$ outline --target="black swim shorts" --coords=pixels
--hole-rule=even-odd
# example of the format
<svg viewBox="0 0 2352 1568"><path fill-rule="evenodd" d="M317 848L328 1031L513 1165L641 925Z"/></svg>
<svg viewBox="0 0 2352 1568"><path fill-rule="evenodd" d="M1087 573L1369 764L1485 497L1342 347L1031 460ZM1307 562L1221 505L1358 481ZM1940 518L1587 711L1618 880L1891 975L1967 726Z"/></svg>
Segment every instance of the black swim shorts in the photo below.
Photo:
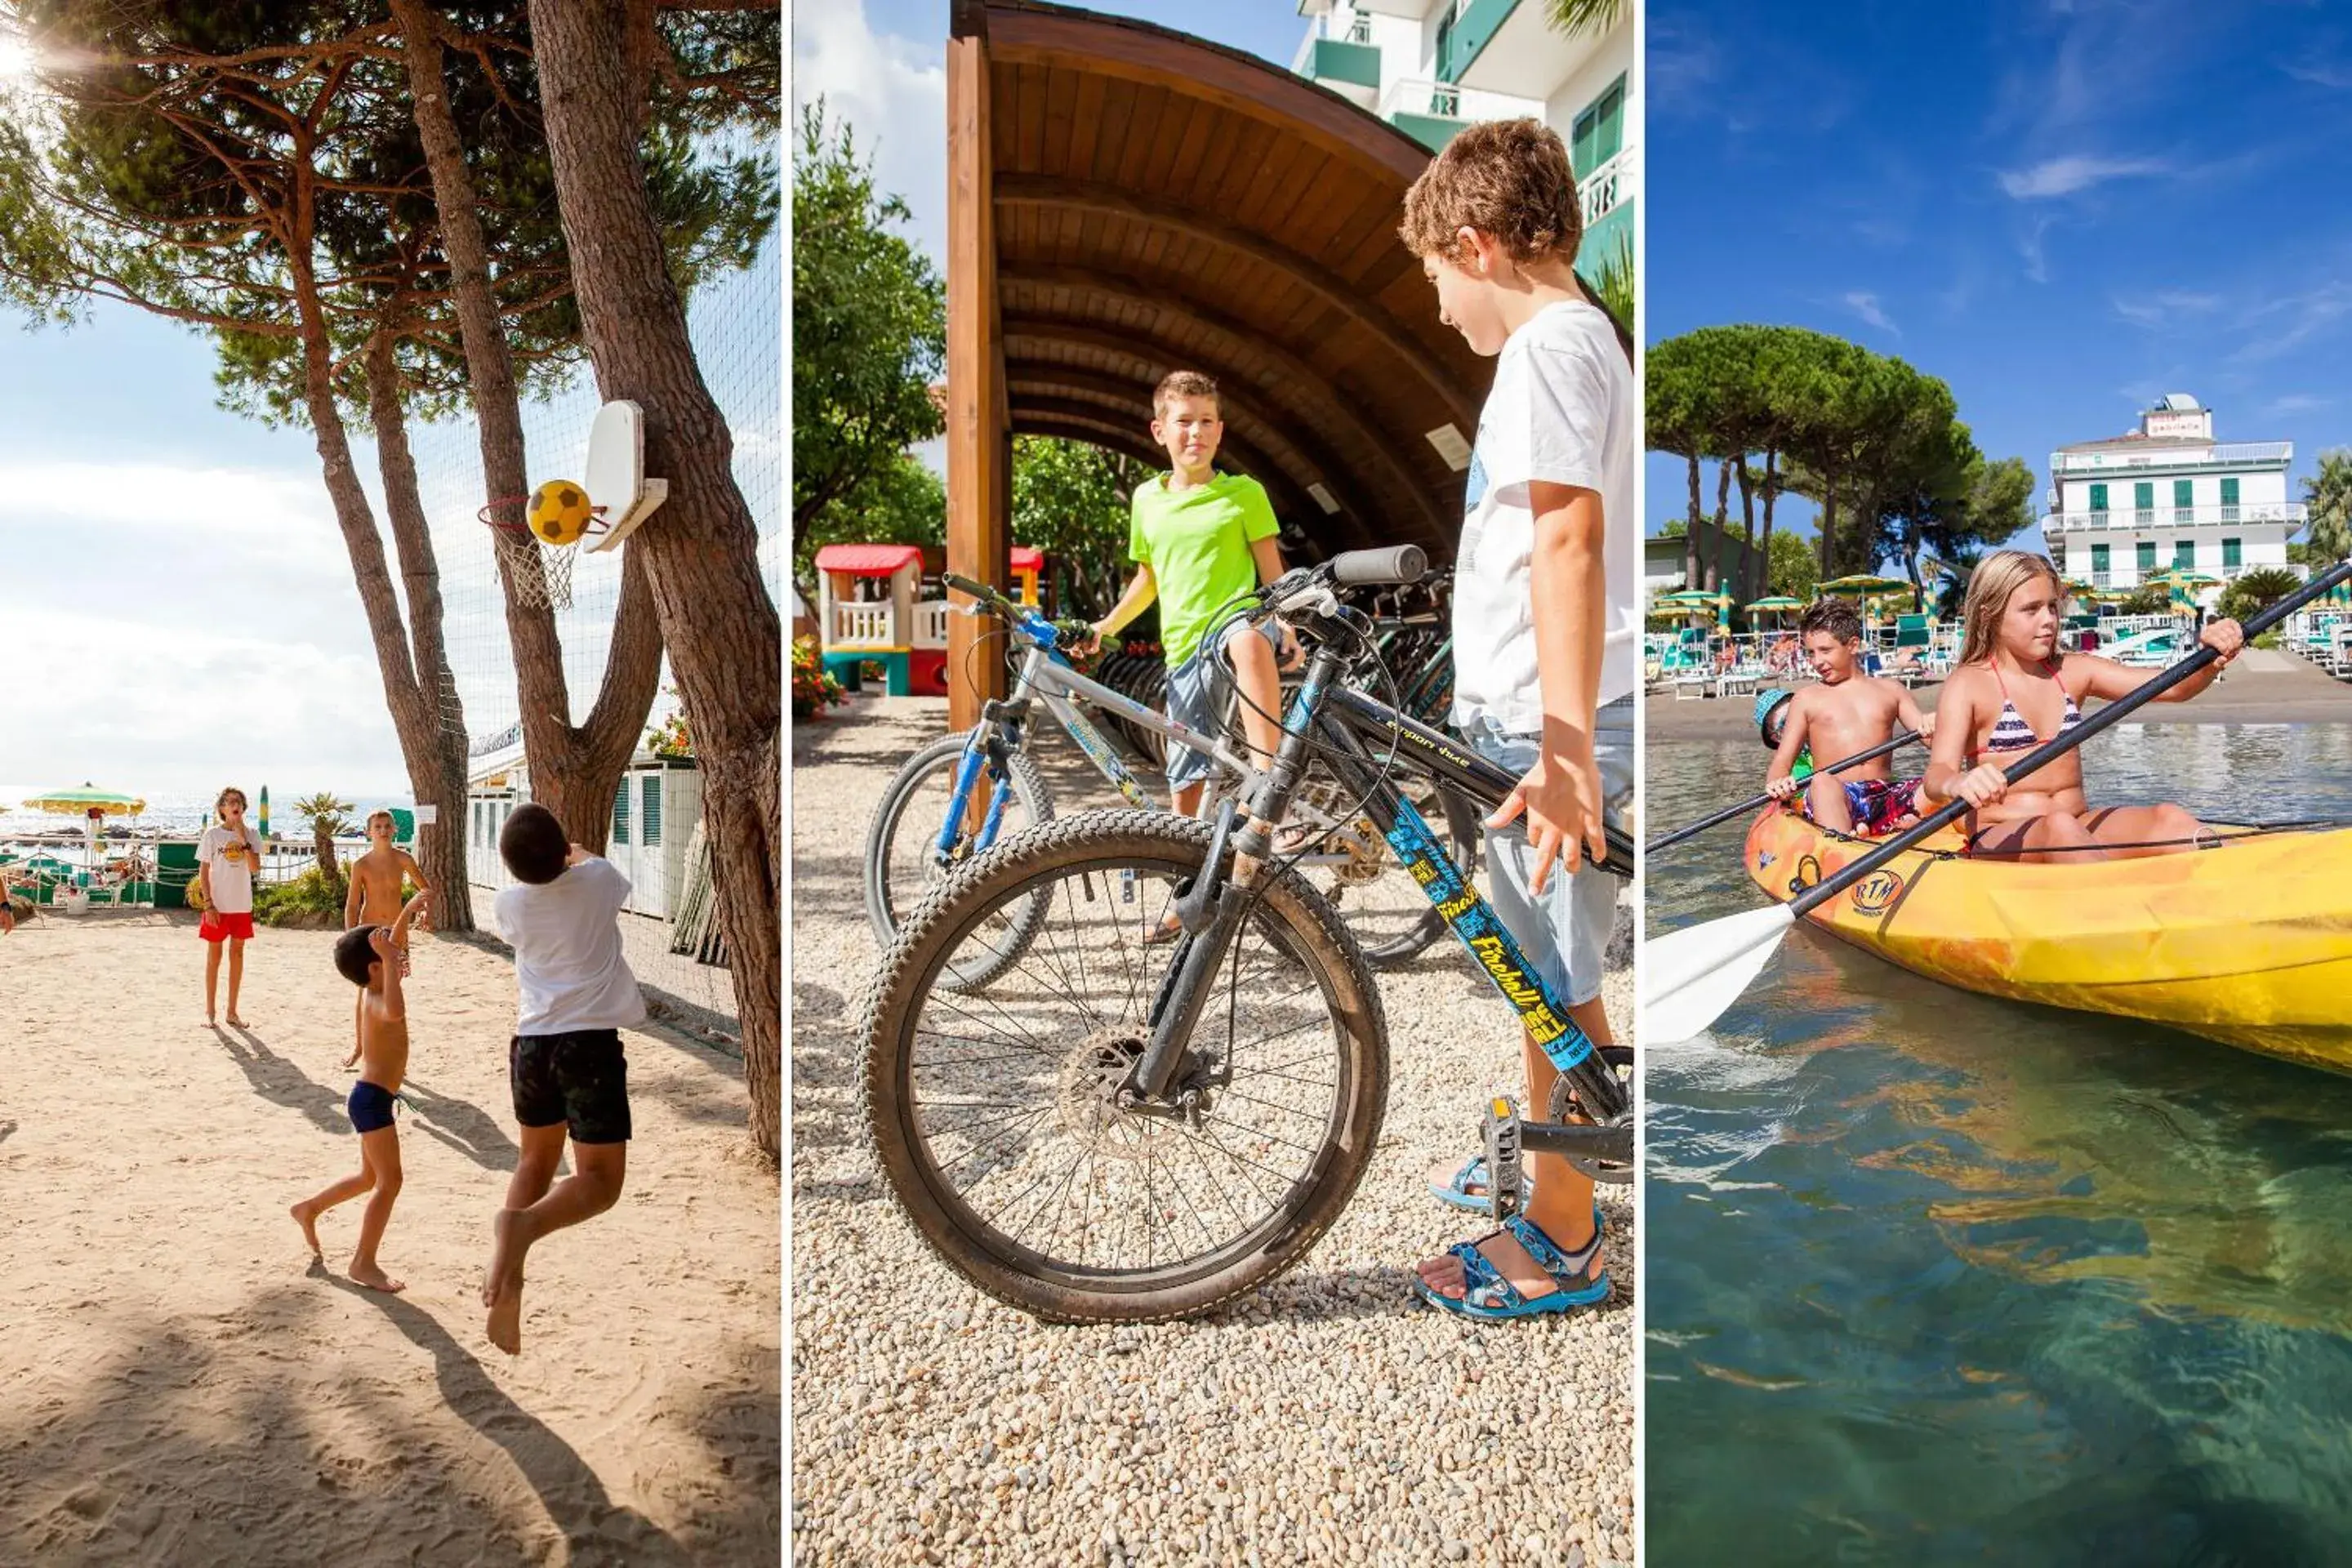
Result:
<svg viewBox="0 0 2352 1568"><path fill-rule="evenodd" d="M347 1112L355 1131L362 1134L390 1127L394 1124L394 1095L380 1086L364 1080L355 1081L347 1100Z"/></svg>
<svg viewBox="0 0 2352 1568"><path fill-rule="evenodd" d="M513 1037L510 1049L510 1083L517 1122L527 1129L566 1124L572 1141L582 1145L625 1142L632 1135L623 1048L617 1029L603 1029Z"/></svg>

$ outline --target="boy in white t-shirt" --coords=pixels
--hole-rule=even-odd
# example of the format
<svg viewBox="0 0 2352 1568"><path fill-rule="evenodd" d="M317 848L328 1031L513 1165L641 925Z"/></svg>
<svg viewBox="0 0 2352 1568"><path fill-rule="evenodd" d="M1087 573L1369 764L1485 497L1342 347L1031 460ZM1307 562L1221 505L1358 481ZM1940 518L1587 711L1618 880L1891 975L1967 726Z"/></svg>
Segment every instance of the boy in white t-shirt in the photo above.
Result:
<svg viewBox="0 0 2352 1568"><path fill-rule="evenodd" d="M215 805L221 821L203 831L197 846L199 901L203 910L198 933L207 945L205 977L205 1022L214 1025L223 944L228 948L228 989L226 1020L231 1026L245 1027L238 1008L245 942L253 937L254 879L264 849L259 833L244 819L247 803L242 791L231 786L221 793Z"/></svg>
<svg viewBox="0 0 2352 1568"><path fill-rule="evenodd" d="M1582 231L1574 173L1560 137L1537 121L1478 123L1457 134L1407 195L1401 234L1436 289L1442 319L1497 364L1474 446L1454 588L1454 721L1473 746L1522 780L1487 826L1492 903L1499 918L1593 1043L1612 1041L1600 997L1603 957L1617 900L1617 879L1582 861L1604 857L1603 811L1630 804L1633 782L1633 699L1636 690L1633 476L1642 431L1630 353L1612 320L1591 302L1572 271ZM1435 1306L1464 1316L1492 1320L1571 1310L1608 1297L1592 1185L1560 1155L1529 1154L1527 1206L1497 1231L1420 1265L1418 1290ZM1456 1206L1485 1206L1483 1160L1432 1173L1433 1191ZM1541 1115L1556 1076L1543 1047L1523 1037L1528 1102Z"/></svg>
<svg viewBox="0 0 2352 1568"><path fill-rule="evenodd" d="M556 816L542 805L517 807L500 832L499 854L518 884L500 890L493 904L498 929L513 948L520 1015L510 1050L510 1088L520 1131L520 1156L502 1209L494 1221L494 1247L482 1294L488 1339L508 1354L518 1353L524 1259L535 1241L613 1207L622 1192L631 1121L620 1029L645 1020L645 1000L625 958L617 921L632 886L614 866L571 843ZM554 1183L569 1136L573 1174Z"/></svg>

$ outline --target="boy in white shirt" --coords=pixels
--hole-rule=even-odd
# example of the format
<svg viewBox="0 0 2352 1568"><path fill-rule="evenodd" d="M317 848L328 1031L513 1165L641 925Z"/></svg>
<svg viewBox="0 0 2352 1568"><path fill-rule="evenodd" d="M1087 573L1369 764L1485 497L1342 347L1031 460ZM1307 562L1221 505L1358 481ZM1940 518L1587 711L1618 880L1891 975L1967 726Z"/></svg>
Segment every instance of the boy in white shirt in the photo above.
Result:
<svg viewBox="0 0 2352 1568"><path fill-rule="evenodd" d="M1537 121L1478 123L1457 134L1407 195L1401 234L1437 290L1442 319L1496 364L1469 468L1454 592L1454 721L1473 746L1522 780L1487 826L1492 905L1507 928L1595 1045L1612 1042L1600 996L1603 959L1617 899L1617 879L1582 861L1604 856L1603 809L1630 804L1633 782L1633 699L1636 690L1633 475L1642 430L1630 353L1612 319L1590 300L1572 270L1582 232L1575 177L1560 137ZM1572 1310L1608 1297L1592 1186L1561 1155L1530 1154L1526 1208L1497 1231L1420 1265L1418 1289L1426 1300L1458 1315L1494 1320ZM1482 1206L1483 1160L1433 1173L1432 1187L1445 1202ZM1556 1074L1542 1047L1523 1037L1528 1103L1542 1114Z"/></svg>
<svg viewBox="0 0 2352 1568"><path fill-rule="evenodd" d="M245 1027L238 1008L245 942L254 936L253 883L264 848L259 834L244 817L248 804L242 791L231 786L221 793L215 805L221 821L203 831L197 846L199 901L203 910L198 933L207 945L205 977L205 1021L214 1025L223 943L228 947L228 990L226 1020L231 1026Z"/></svg>
<svg viewBox="0 0 2352 1568"><path fill-rule="evenodd" d="M489 1341L510 1355L518 1352L525 1257L537 1239L606 1211L622 1194L631 1122L620 1030L646 1018L645 1001L624 955L617 918L631 892L629 881L609 862L570 843L559 820L546 807L530 803L515 809L499 834L500 857L518 883L499 892L493 904L499 931L512 946L519 992L519 1021L510 1049L510 1086L520 1132L520 1157L503 1207L494 1221L494 1248L482 1292ZM560 1184L553 1183L569 1135L574 1172Z"/></svg>

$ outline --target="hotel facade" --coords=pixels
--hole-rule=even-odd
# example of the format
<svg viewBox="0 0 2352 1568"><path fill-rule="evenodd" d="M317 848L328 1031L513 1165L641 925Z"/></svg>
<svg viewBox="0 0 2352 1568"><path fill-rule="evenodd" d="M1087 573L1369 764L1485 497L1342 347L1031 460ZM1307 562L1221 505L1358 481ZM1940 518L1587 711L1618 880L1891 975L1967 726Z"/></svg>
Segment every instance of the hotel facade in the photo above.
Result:
<svg viewBox="0 0 2352 1568"><path fill-rule="evenodd" d="M2251 570L2283 569L2305 574L2286 558L2289 540L2305 523L2306 507L2288 499L2294 445L2286 441L2221 443L2213 437L2213 413L2186 394L2171 394L2140 415L2139 428L2117 437L2063 446L2051 454L2049 508L2040 523L2052 557L2063 573L2103 588L2133 589L2161 570L2187 569L2225 583ZM2209 605L2221 590L2210 586L2197 595Z"/></svg>
<svg viewBox="0 0 2352 1568"><path fill-rule="evenodd" d="M1607 32L1567 37L1550 27L1546 0L1299 0L1298 13L1310 20L1292 69L1372 111L1435 152L1469 123L1513 118L1540 118L1567 142L1578 182L1586 230L1577 268L1591 281L1612 257L1632 265L1640 115L1633 8Z"/></svg>

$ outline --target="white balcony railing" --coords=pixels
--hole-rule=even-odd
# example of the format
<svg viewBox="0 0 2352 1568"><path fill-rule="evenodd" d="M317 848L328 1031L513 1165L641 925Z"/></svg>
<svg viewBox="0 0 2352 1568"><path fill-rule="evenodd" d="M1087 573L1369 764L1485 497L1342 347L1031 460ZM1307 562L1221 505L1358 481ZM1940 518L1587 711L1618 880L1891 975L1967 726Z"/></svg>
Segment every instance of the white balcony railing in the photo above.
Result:
<svg viewBox="0 0 2352 1568"><path fill-rule="evenodd" d="M1591 172L1579 184L1583 223L1589 229L1638 190L1635 148L1624 148Z"/></svg>
<svg viewBox="0 0 2352 1568"><path fill-rule="evenodd" d="M832 647L890 647L893 644L893 606L888 601L836 603L832 606L833 623L825 644Z"/></svg>
<svg viewBox="0 0 2352 1568"><path fill-rule="evenodd" d="M2052 474L2140 468L2200 469L2284 464L2292 460L2293 445L2290 441L2223 444L2166 452L2137 453L2120 448L2095 453L2052 453Z"/></svg>
<svg viewBox="0 0 2352 1568"><path fill-rule="evenodd" d="M2302 502L2156 508L2134 508L2126 510L2047 513L2041 520L2044 533L2126 531L2187 527L2284 526L2291 532L2307 521L2307 506Z"/></svg>
<svg viewBox="0 0 2352 1568"><path fill-rule="evenodd" d="M1377 113L1381 119L1392 121L1398 113L1406 113L1445 118L1462 118L1462 89L1453 84L1424 79L1402 79L1392 82L1379 100Z"/></svg>

